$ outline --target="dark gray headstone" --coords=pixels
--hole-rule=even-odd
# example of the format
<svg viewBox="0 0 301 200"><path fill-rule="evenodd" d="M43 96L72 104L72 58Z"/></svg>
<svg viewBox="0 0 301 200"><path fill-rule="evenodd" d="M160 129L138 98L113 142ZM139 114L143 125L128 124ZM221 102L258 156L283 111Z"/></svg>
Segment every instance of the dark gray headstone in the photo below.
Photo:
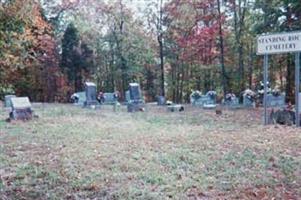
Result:
<svg viewBox="0 0 301 200"><path fill-rule="evenodd" d="M131 112L144 111L144 103L142 97L141 91L140 89L140 85L137 83L130 83L129 86L129 100L127 106L128 112Z"/></svg>
<svg viewBox="0 0 301 200"><path fill-rule="evenodd" d="M11 107L11 99L17 96L13 95L5 95L5 98L4 107L8 108Z"/></svg>
<svg viewBox="0 0 301 200"><path fill-rule="evenodd" d="M140 89L140 85L137 83L131 83L129 84L129 88L130 100L133 101L141 101L142 99L141 91Z"/></svg>
<svg viewBox="0 0 301 200"><path fill-rule="evenodd" d="M274 112L274 110L272 110L271 114L270 112L269 123L271 124L275 124L275 123L283 125L292 125L294 124L296 120L295 119L295 112L288 110L278 110Z"/></svg>
<svg viewBox="0 0 301 200"><path fill-rule="evenodd" d="M86 82L85 85L86 101L86 106L94 105L98 105L97 96L96 85L94 83L90 82Z"/></svg>
<svg viewBox="0 0 301 200"><path fill-rule="evenodd" d="M31 108L31 104L28 97L15 97L11 99L12 112L10 114L10 118L14 120L28 120L32 119L32 115L33 113Z"/></svg>

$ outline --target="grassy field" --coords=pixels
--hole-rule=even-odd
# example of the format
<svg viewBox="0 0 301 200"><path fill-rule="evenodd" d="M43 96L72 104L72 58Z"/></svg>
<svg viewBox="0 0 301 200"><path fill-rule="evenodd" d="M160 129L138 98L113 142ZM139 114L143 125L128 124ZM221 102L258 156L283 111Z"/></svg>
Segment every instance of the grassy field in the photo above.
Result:
<svg viewBox="0 0 301 200"><path fill-rule="evenodd" d="M274 199L301 199L301 129L273 125L265 127L261 125L261 112L257 110L246 110L224 111L222 115L218 116L212 111L188 108L184 113L166 113L164 108L149 106L146 113L128 113L124 110L114 113L112 108L108 106L98 110L90 110L68 105L46 104L38 104L33 108L40 118L27 122L4 122L8 115L4 109L0 109L0 199L144 199Z"/></svg>

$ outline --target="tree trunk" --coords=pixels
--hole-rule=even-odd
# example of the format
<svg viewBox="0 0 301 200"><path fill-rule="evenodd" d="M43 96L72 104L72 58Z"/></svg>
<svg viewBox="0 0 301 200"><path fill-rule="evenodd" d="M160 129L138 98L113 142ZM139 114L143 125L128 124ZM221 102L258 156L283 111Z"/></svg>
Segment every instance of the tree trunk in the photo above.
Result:
<svg viewBox="0 0 301 200"><path fill-rule="evenodd" d="M222 24L221 9L220 0L217 0L218 6L219 24L219 39L220 45L219 43L220 53L220 58L221 70L222 82L223 94L224 98L227 92L227 85L228 85L227 81L227 77L225 68L224 55L224 41L222 28Z"/></svg>
<svg viewBox="0 0 301 200"><path fill-rule="evenodd" d="M248 74L249 78L248 76L249 83L248 86L249 84L249 89L252 89L252 86L253 82L252 83L253 77L253 63L254 65L253 58L253 45L251 42L251 45L249 49L249 57L248 61L249 71L249 76Z"/></svg>
<svg viewBox="0 0 301 200"><path fill-rule="evenodd" d="M286 102L291 102L293 105L294 101L294 97L293 92L294 86L293 88L294 80L294 74L292 70L293 69L292 64L291 57L289 53L287 56L287 64L286 68L287 66L286 83Z"/></svg>
<svg viewBox="0 0 301 200"><path fill-rule="evenodd" d="M164 96L165 96L165 91L164 84L165 80L164 75L164 66L163 43L162 22L163 24L163 0L160 0L160 6L158 24L158 38L159 48L160 60L161 78L161 95Z"/></svg>

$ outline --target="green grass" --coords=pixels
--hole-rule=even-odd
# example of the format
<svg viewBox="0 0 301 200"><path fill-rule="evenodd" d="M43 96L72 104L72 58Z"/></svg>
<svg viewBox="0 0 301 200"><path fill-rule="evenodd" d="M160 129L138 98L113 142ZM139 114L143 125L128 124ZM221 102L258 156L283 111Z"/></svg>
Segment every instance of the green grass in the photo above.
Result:
<svg viewBox="0 0 301 200"><path fill-rule="evenodd" d="M5 119L8 115L5 110L0 110L0 199L158 199L195 199L199 198L216 199L259 199L264 198L295 199L301 195L301 130L291 127L272 126L264 127L260 125L260 112L256 110L246 110L224 111L222 116L216 116L213 111L206 111L189 108L183 113L168 113L161 107L149 107L145 113L126 113L123 107L120 112L113 112L112 106L106 106L98 110L85 109L69 105L51 104L35 106L35 111L40 117L31 121L6 123Z"/></svg>

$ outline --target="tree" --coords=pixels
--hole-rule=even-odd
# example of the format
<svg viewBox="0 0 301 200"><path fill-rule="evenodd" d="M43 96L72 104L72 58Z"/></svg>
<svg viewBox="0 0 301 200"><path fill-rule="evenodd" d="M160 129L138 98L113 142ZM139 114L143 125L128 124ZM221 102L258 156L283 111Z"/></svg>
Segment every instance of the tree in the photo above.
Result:
<svg viewBox="0 0 301 200"><path fill-rule="evenodd" d="M167 16L167 14L164 9L164 1L162 0L156 0L154 1L150 1L150 2L147 7L146 12L146 16L148 24L147 24L149 29L156 39L157 41L158 47L158 53L160 69L160 80L161 78L160 85L160 92L161 96L165 96L165 74L164 63L165 65L164 59L165 55L164 54L164 41L165 37L164 34L165 24L166 26L165 20Z"/></svg>
<svg viewBox="0 0 301 200"><path fill-rule="evenodd" d="M77 29L72 22L70 23L67 28L64 35L62 42L62 54L61 67L68 76L69 82L74 85L74 90L77 91L83 90L83 81L89 77L89 68L93 68L93 51L89 48L87 44L81 40Z"/></svg>
<svg viewBox="0 0 301 200"><path fill-rule="evenodd" d="M283 32L283 31L287 32L299 30L301 26L301 18L300 14L301 10L301 2L297 0L290 1L288 0L266 0L264 1L256 1L255 8L261 11L257 23L256 30L255 28L257 34L268 32ZM293 70L294 62L292 56L288 53L284 59L286 60L286 85L285 89L286 93L286 101L294 102L293 87L294 89L294 75Z"/></svg>
<svg viewBox="0 0 301 200"><path fill-rule="evenodd" d="M207 0L208 1L193 1L193 3L181 0L175 0L167 4L166 8L168 12L168 17L167 21L169 24L167 29L168 39L165 41L170 43L165 45L168 46L168 52L170 52L169 56L172 68L172 79L180 79L180 83L175 83L172 85L177 85L173 92L177 94L172 95L178 100L188 100L189 96L190 90L200 85L202 77L205 74L203 82L204 86L204 90L209 90L216 86L210 79L216 75L216 66L219 55L218 48L218 39L220 34L219 29L220 25L219 20L219 14L215 2Z"/></svg>
<svg viewBox="0 0 301 200"><path fill-rule="evenodd" d="M12 88L17 95L28 95L32 100L39 101L54 101L56 96L58 96L60 92L60 88L65 88L61 85L59 85L59 80L63 78L59 70L58 66L57 45L54 39L53 32L53 27L43 18L40 5L35 1L31 0L23 1L17 0L15 1L8 1L2 4L3 12L1 12L0 33L1 37L0 48L2 53L0 62L1 79L4 83L4 87Z"/></svg>

